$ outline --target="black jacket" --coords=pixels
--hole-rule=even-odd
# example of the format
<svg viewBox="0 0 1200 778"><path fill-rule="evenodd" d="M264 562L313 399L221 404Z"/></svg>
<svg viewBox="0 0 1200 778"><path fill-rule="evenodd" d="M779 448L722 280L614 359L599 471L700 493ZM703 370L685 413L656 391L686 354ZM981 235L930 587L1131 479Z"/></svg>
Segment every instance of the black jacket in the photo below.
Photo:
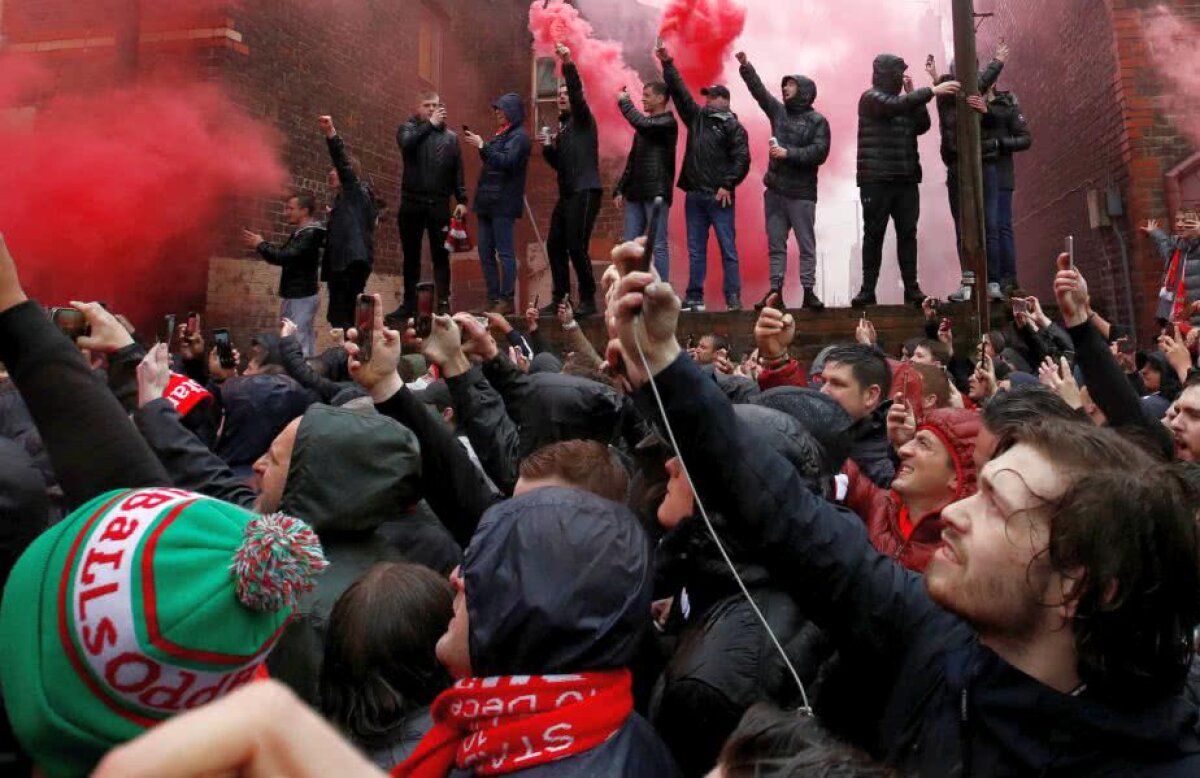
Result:
<svg viewBox="0 0 1200 778"><path fill-rule="evenodd" d="M668 204L672 201L676 169L676 152L678 136L678 123L673 113L668 109L657 115L646 115L639 111L630 99L620 99L619 106L625 118L636 131L625 168L614 190L614 195L619 195L630 201L650 201L661 195Z"/></svg>
<svg viewBox="0 0 1200 778"><path fill-rule="evenodd" d="M849 458L854 460L863 474L867 476L871 481L882 488L889 489L895 474L895 462L886 429L886 418L891 402L884 402L871 414L857 421L851 427L852 440L849 452Z"/></svg>
<svg viewBox="0 0 1200 778"><path fill-rule="evenodd" d="M786 75L782 81L794 80L799 88L795 97L785 103L768 91L751 64L740 67L741 76L771 123L771 131L780 146L788 151L788 156L783 159L771 159L764 180L766 188L788 198L816 202L818 193L818 167L827 160L830 149L830 131L828 121L812 107L817 95L816 83L802 75Z"/></svg>
<svg viewBox="0 0 1200 778"><path fill-rule="evenodd" d="M214 451L232 468L249 468L268 450L276 437L290 422L304 413L309 404L315 400L314 395L288 376L261 374L235 377L224 382L221 388L221 401L223 409L223 423Z"/></svg>
<svg viewBox="0 0 1200 778"><path fill-rule="evenodd" d="M900 57L884 54L875 58L873 69L872 87L861 95L859 106L857 181L859 185L878 183L921 183L922 177L917 138L932 127L927 105L934 97L932 88L922 88L901 95L906 64Z"/></svg>
<svg viewBox="0 0 1200 778"><path fill-rule="evenodd" d="M403 166L401 186L401 206L410 201L426 204L445 204L452 194L459 204L467 204L467 194L464 182L462 158L456 134L445 125L438 128L414 115L397 129L397 142L401 151Z"/></svg>
<svg viewBox="0 0 1200 778"><path fill-rule="evenodd" d="M519 95L509 92L499 98L493 106L504 112L510 124L503 133L486 141L479 152L483 163L475 195L473 211L481 217L520 218L523 212L523 202L528 164L531 148L530 139L523 126L525 115L524 106Z"/></svg>
<svg viewBox="0 0 1200 778"><path fill-rule="evenodd" d="M377 213L373 193L368 183L360 179L351 165L349 154L340 135L327 139L328 149L341 183L341 189L334 202L328 217L327 228L327 243L322 266L322 278L327 280L330 273L343 273L356 264L365 264L368 268L373 266L374 252L374 232Z"/></svg>
<svg viewBox="0 0 1200 778"><path fill-rule="evenodd" d="M650 541L632 514L623 506L579 490L546 486L495 506L486 512L463 558L461 573L466 585L471 667L475 676L562 674L630 667L649 627L652 576ZM613 737L589 751L524 771L520 775L575 778L585 776L638 776L670 778L678 773L668 752L648 723L634 711Z"/></svg>
<svg viewBox="0 0 1200 778"><path fill-rule="evenodd" d="M581 191L601 188L598 158L598 131L596 121L586 101L577 67L573 63L563 65L562 72L569 96L570 112L560 115L558 133L551 146L543 146L543 157L556 170L559 194L564 197Z"/></svg>
<svg viewBox="0 0 1200 778"><path fill-rule="evenodd" d="M995 164L999 177L999 188L1007 190L1015 190L1014 154L1028 150L1032 144L1032 135L1015 96L1010 92L1000 92L988 105L989 111L982 119L982 148L984 164Z"/></svg>
<svg viewBox="0 0 1200 778"><path fill-rule="evenodd" d="M732 194L748 174L750 166L750 153L747 134L734 113L700 106L692 96L673 62L663 64L663 76L680 118L688 129L688 134L682 169L678 183L679 188L687 192L714 193L722 187Z"/></svg>
<svg viewBox="0 0 1200 778"><path fill-rule="evenodd" d="M255 250L267 263L282 267L279 289L279 296L284 299L296 299L318 295L318 272L321 265L321 254L326 242L327 233L325 228L318 224L306 224L295 231L282 246L277 247L264 240Z"/></svg>
<svg viewBox="0 0 1200 778"><path fill-rule="evenodd" d="M866 672L882 669L893 682L864 689L877 698L860 701L884 712L875 724L878 746L901 771L923 775L1133 775L1188 776L1200 771L1199 711L1181 694L1147 703L1112 704L1087 691L1075 696L1058 693L1018 671L980 643L968 624L932 603L920 574L903 569L870 546L864 525L842 509L813 497L785 459L742 435L727 401L708 382L703 382L685 354L655 377L682 454L709 510L738 514L742 519L730 528L744 546L755 549L777 585L785 589L839 649L854 646L853 659Z"/></svg>
<svg viewBox="0 0 1200 778"><path fill-rule="evenodd" d="M943 95L936 98L941 139L940 153L950 175L954 177L957 173L957 116L958 97L953 95ZM1003 62L993 59L978 75L979 91L984 94L999 78L1004 66ZM955 79L953 73L939 77L938 84Z"/></svg>

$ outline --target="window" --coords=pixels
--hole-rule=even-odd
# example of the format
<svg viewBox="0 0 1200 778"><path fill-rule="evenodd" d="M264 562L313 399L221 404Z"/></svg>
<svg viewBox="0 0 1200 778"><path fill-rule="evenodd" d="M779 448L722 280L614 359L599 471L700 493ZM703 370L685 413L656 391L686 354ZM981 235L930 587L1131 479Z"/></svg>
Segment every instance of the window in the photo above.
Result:
<svg viewBox="0 0 1200 778"><path fill-rule="evenodd" d="M442 64L443 20L438 14L426 6L422 6L419 27L418 58L418 76L434 88L440 88Z"/></svg>

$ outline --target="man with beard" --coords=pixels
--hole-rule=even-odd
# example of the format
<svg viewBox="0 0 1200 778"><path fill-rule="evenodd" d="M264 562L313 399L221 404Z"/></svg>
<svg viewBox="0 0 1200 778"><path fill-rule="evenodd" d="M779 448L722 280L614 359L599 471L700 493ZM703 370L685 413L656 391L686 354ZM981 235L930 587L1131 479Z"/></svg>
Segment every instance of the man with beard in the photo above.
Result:
<svg viewBox="0 0 1200 778"><path fill-rule="evenodd" d="M1174 468L1158 463L1111 431L1052 420L1034 422L1011 432L979 475L979 492L944 509L944 541L921 578L871 548L861 523L809 493L784 458L751 440L718 388L701 380L693 362L682 355L674 334L680 302L671 289L636 271L623 277L614 291L608 314L617 338L608 347L614 362L619 354L642 407L653 408L659 396L683 458L708 509L741 517L729 530L736 541L756 550L772 577L859 668L889 680L871 687L872 699L853 701L881 709L868 746L905 772L925 775L1086 774L1192 775L1200 768L1197 707L1181 694L1194 651L1192 633L1200 618L1196 494ZM617 257L641 253L637 244L624 244Z"/></svg>

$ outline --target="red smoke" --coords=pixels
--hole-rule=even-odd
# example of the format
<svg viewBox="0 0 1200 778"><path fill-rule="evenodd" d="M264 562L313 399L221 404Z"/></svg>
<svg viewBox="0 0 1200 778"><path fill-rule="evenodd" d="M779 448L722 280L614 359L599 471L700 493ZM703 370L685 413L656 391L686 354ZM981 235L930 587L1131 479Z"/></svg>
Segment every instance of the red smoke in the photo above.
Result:
<svg viewBox="0 0 1200 778"><path fill-rule="evenodd" d="M247 116L213 85L178 83L60 95L39 104L28 98L38 85L39 71L27 62L0 60L0 117L8 110L35 105L37 110L9 112L7 121L0 121L0 227L17 259L26 289L46 304L61 304L70 299L101 299L143 324L162 312L163 298L178 290L204 290L206 261L221 234L222 212L235 199L277 193L287 180L278 158L273 133Z"/></svg>
<svg viewBox="0 0 1200 778"><path fill-rule="evenodd" d="M659 34L672 55L681 74L693 89L719 81L734 43L742 33L746 22L746 8L733 0L669 0L664 10ZM777 7L781 9L787 4L782 4Z"/></svg>
<svg viewBox="0 0 1200 778"><path fill-rule="evenodd" d="M1150 59L1165 78L1174 87L1174 106L1178 112L1170 117L1180 130L1188 134L1194 144L1200 145L1200 115L1194 107L1200 102L1200 51L1196 44L1199 28L1181 19L1164 6L1160 5L1143 19L1143 27Z"/></svg>
<svg viewBox="0 0 1200 778"><path fill-rule="evenodd" d="M623 155L627 152L632 132L617 106L617 96L623 87L628 89L636 104L640 106L641 78L624 64L622 44L594 38L592 26L582 18L575 7L559 0L546 3L541 0L533 0L529 12L529 27L534 39L534 49L538 56L554 56L556 44L561 43L571 50L587 94L589 107L596 118L599 130L600 153L605 156Z"/></svg>

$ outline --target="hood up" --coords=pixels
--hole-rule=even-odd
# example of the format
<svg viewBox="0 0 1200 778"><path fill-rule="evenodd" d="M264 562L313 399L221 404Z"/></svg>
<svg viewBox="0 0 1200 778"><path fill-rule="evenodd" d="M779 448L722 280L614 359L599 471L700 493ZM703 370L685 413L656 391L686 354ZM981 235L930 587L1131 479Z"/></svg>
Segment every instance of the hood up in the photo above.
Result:
<svg viewBox="0 0 1200 778"><path fill-rule="evenodd" d="M511 125L517 127L523 124L525 116L525 111L523 102L519 94L513 93L506 93L500 97L493 103L493 107L502 111Z"/></svg>
<svg viewBox="0 0 1200 778"><path fill-rule="evenodd" d="M535 387L534 395L520 419L522 456L553 442L577 439L611 443L619 430L624 400L613 387L585 378L559 373L537 373L529 375Z"/></svg>
<svg viewBox="0 0 1200 778"><path fill-rule="evenodd" d="M309 403L309 393L290 377L274 375L254 375L230 379L222 387L221 395L225 413L224 422L215 452L232 467L251 465L268 450L277 435L295 418L302 415Z"/></svg>
<svg viewBox="0 0 1200 778"><path fill-rule="evenodd" d="M803 113L812 109L817 96L817 87L814 81L801 74L794 74L783 77L781 87L790 81L795 82L798 88L797 94L792 98L784 102L788 112Z"/></svg>
<svg viewBox="0 0 1200 778"><path fill-rule="evenodd" d="M374 531L381 523L395 518L420 497L421 461L417 439L411 431L391 418L318 404L311 407L304 415L298 430L280 508L283 513L305 519L317 533Z"/></svg>
<svg viewBox="0 0 1200 778"><path fill-rule="evenodd" d="M546 486L488 509L463 557L461 572L466 584L471 664L475 676L572 673L626 667L633 661L650 617L652 577L650 541L634 516L626 507L579 490Z"/></svg>
<svg viewBox="0 0 1200 778"><path fill-rule="evenodd" d="M900 57L892 54L880 54L875 59L873 65L872 85L876 90L895 95L900 94L903 87L903 78L908 66L906 62Z"/></svg>

